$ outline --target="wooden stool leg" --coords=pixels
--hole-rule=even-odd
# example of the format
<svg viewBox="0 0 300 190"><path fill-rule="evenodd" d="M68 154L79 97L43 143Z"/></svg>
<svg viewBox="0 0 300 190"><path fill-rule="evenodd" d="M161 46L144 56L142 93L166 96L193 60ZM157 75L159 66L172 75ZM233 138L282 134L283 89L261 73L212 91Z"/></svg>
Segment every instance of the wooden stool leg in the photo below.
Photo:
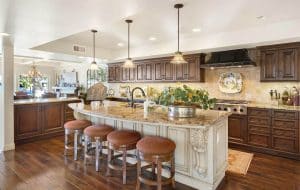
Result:
<svg viewBox="0 0 300 190"><path fill-rule="evenodd" d="M95 155L96 159L95 157L96 163L96 170L98 173L99 169L99 149L100 143L99 138L96 138L96 148L95 152L96 150Z"/></svg>
<svg viewBox="0 0 300 190"><path fill-rule="evenodd" d="M137 179L136 190L140 190L141 183L139 179L139 178L141 175L141 161L139 157L139 153L137 151Z"/></svg>
<svg viewBox="0 0 300 190"><path fill-rule="evenodd" d="M107 163L107 169L106 176L110 176L110 169L109 165L112 159L112 150L109 146L108 144L108 148Z"/></svg>
<svg viewBox="0 0 300 190"><path fill-rule="evenodd" d="M127 151L125 150L123 150L123 154L122 157L123 155L122 163L123 167L122 165L123 170L122 168L123 172L122 170L123 176L123 184L126 184L126 174L127 176L126 168L127 170L126 165L127 167L126 161L126 157Z"/></svg>
<svg viewBox="0 0 300 190"><path fill-rule="evenodd" d="M74 160L76 161L77 160L78 148L78 130L75 130L74 135Z"/></svg>
<svg viewBox="0 0 300 190"><path fill-rule="evenodd" d="M84 150L84 165L86 165L88 152L88 137L89 136L85 135L85 139Z"/></svg>
<svg viewBox="0 0 300 190"><path fill-rule="evenodd" d="M152 167L152 174L154 178L155 174L156 164L153 162L151 163Z"/></svg>
<svg viewBox="0 0 300 190"><path fill-rule="evenodd" d="M175 185L175 158L173 155L171 162L171 169L172 183L172 188L175 189L176 188Z"/></svg>
<svg viewBox="0 0 300 190"><path fill-rule="evenodd" d="M162 188L162 164L160 160L157 162L157 190L161 190Z"/></svg>

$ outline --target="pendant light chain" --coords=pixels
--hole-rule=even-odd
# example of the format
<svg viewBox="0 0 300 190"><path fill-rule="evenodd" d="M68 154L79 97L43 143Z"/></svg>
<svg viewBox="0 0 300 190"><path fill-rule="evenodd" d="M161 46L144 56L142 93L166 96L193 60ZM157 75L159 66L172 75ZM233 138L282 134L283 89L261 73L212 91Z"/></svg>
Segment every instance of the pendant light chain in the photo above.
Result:
<svg viewBox="0 0 300 190"><path fill-rule="evenodd" d="M93 62L95 62L95 33L97 32L93 31Z"/></svg>
<svg viewBox="0 0 300 190"><path fill-rule="evenodd" d="M178 23L177 29L177 33L178 37L177 35L178 39L178 47L177 51L179 52L179 48L180 44L179 45L180 41L179 43L180 40L179 35L180 30L179 32L179 18L180 20L179 15L180 8L178 8L178 21L177 25Z"/></svg>
<svg viewBox="0 0 300 190"><path fill-rule="evenodd" d="M130 57L130 24L128 21L128 60Z"/></svg>

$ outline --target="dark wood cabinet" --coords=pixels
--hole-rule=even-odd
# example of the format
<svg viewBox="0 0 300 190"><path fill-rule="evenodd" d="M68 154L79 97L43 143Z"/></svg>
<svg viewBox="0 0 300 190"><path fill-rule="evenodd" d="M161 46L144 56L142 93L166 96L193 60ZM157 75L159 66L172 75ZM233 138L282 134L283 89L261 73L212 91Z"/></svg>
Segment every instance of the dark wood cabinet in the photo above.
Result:
<svg viewBox="0 0 300 190"><path fill-rule="evenodd" d="M277 79L277 75L278 59L278 55L277 51L273 50L267 50L261 52L261 60L262 58L261 65L261 80L266 81L273 81Z"/></svg>
<svg viewBox="0 0 300 190"><path fill-rule="evenodd" d="M288 44L281 44L277 45L260 47L261 63L260 61L261 69L261 81L300 81L300 43L292 43Z"/></svg>
<svg viewBox="0 0 300 190"><path fill-rule="evenodd" d="M40 135L42 131L41 122L41 107L34 104L33 105L29 104L30 105L16 105L14 109L14 114L15 138L16 140L30 137Z"/></svg>
<svg viewBox="0 0 300 190"><path fill-rule="evenodd" d="M26 104L14 105L14 113L15 143L18 144L26 142L34 141L40 139L51 137L64 134L64 123L74 119L73 110L68 107L68 104L71 103L80 102L80 100L76 100L68 102L56 102L42 103Z"/></svg>
<svg viewBox="0 0 300 190"><path fill-rule="evenodd" d="M228 119L228 124L229 146L235 148L246 149L252 151L254 151L271 154L300 160L300 142L299 135L300 122L299 124L300 115L299 111L290 110L272 109L261 108L253 107L248 107L247 112L247 116L241 116L233 114Z"/></svg>
<svg viewBox="0 0 300 190"><path fill-rule="evenodd" d="M121 76L121 66L117 64L115 65L109 66L108 69L108 82L120 82L123 76Z"/></svg>
<svg viewBox="0 0 300 190"><path fill-rule="evenodd" d="M229 142L242 143L246 143L247 141L247 116L245 115L240 115L234 114L228 117L228 130Z"/></svg>
<svg viewBox="0 0 300 190"><path fill-rule="evenodd" d="M64 120L64 104L59 102L57 103L45 104L41 106L42 120L43 121L42 125L43 133L49 133L63 130Z"/></svg>
<svg viewBox="0 0 300 190"><path fill-rule="evenodd" d="M204 69L201 69L200 67L202 55L200 54L194 54L192 55L186 55L185 58L188 62L187 64L178 65L174 65L170 63L171 57L166 57L149 59L141 60L135 60L136 68L132 69L124 68L121 67L121 63L113 63L109 64L108 69L108 82L177 82L181 81L194 82L204 82ZM117 69L121 69L121 79L118 74Z"/></svg>

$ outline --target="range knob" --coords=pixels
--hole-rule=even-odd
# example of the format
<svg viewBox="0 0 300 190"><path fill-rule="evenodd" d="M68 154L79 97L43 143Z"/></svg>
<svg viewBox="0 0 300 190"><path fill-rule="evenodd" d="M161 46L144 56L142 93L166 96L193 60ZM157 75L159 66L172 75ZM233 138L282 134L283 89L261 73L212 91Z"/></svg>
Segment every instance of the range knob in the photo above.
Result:
<svg viewBox="0 0 300 190"><path fill-rule="evenodd" d="M218 110L221 110L221 107L218 107Z"/></svg>
<svg viewBox="0 0 300 190"><path fill-rule="evenodd" d="M232 110L235 112L237 112L237 109L235 108Z"/></svg>
<svg viewBox="0 0 300 190"><path fill-rule="evenodd" d="M227 111L228 109L229 108L224 108L224 111Z"/></svg>
<svg viewBox="0 0 300 190"><path fill-rule="evenodd" d="M240 109L240 112L244 112L244 110L242 109Z"/></svg>

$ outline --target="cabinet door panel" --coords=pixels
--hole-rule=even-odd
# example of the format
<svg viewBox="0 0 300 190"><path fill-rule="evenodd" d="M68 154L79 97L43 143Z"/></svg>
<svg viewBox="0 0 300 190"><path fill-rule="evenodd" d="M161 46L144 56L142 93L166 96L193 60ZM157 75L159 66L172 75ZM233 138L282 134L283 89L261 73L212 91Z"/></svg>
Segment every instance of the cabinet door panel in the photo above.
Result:
<svg viewBox="0 0 300 190"><path fill-rule="evenodd" d="M233 142L244 143L246 142L247 126L247 118L246 116L232 115L228 118L228 127L229 141Z"/></svg>
<svg viewBox="0 0 300 190"><path fill-rule="evenodd" d="M165 80L166 80L170 81L174 79L174 70L173 63L172 65L169 61L165 61L167 62L164 62L164 76Z"/></svg>
<svg viewBox="0 0 300 190"><path fill-rule="evenodd" d="M187 67L186 67L187 69L186 74L185 72L186 78L190 81L196 81L200 79L200 74L199 76L200 70L200 62L199 58L195 56L195 57L187 59L186 59L188 62Z"/></svg>
<svg viewBox="0 0 300 190"><path fill-rule="evenodd" d="M143 64L138 64L136 68L137 74L137 81L142 81L144 79L143 74Z"/></svg>
<svg viewBox="0 0 300 190"><path fill-rule="evenodd" d="M111 82L115 81L115 67L108 67L108 81Z"/></svg>
<svg viewBox="0 0 300 190"><path fill-rule="evenodd" d="M130 68L129 71L129 81L135 81L136 75L136 69L134 68Z"/></svg>
<svg viewBox="0 0 300 190"><path fill-rule="evenodd" d="M28 137L39 135L41 134L40 119L40 106L38 105L23 105L19 106L15 106L14 110L15 116L14 115L15 121L14 120L15 129L15 136L16 140Z"/></svg>
<svg viewBox="0 0 300 190"><path fill-rule="evenodd" d="M57 131L63 131L64 119L64 108L62 103L50 103L42 106L43 116L43 123L42 127L43 129L43 133L45 133Z"/></svg>
<svg viewBox="0 0 300 190"><path fill-rule="evenodd" d="M261 80L266 80L264 81L272 80L276 80L277 76L278 62L278 54L276 50L266 50L268 51L263 51L261 54Z"/></svg>
<svg viewBox="0 0 300 190"><path fill-rule="evenodd" d="M151 79L152 81L152 64L150 63L148 63L144 65L144 73L143 71L144 75L144 80L150 81Z"/></svg>
<svg viewBox="0 0 300 190"><path fill-rule="evenodd" d="M155 82L156 81L164 80L165 79L164 72L165 71L164 67L164 63L162 62L158 62L154 63L154 69L153 67L154 74L153 74Z"/></svg>
<svg viewBox="0 0 300 190"><path fill-rule="evenodd" d="M120 80L121 82L121 67L120 66L116 66L115 69L115 81L119 82Z"/></svg>
<svg viewBox="0 0 300 190"><path fill-rule="evenodd" d="M296 49L282 49L284 50L279 50L279 54L278 71L278 78L281 80L297 80L297 56Z"/></svg>
<svg viewBox="0 0 300 190"><path fill-rule="evenodd" d="M180 65L176 65L175 68L175 79L181 81L186 79L187 78L187 74L186 69L187 71L186 67L187 69L187 64L178 64Z"/></svg>
<svg viewBox="0 0 300 190"><path fill-rule="evenodd" d="M267 147L269 147L270 141L270 137L269 135L265 135L261 134L250 133L248 136L248 140L249 144L256 146Z"/></svg>
<svg viewBox="0 0 300 190"><path fill-rule="evenodd" d="M296 140L289 138L285 138L274 136L272 138L272 147L277 150L289 152L298 152L298 143L300 143Z"/></svg>

